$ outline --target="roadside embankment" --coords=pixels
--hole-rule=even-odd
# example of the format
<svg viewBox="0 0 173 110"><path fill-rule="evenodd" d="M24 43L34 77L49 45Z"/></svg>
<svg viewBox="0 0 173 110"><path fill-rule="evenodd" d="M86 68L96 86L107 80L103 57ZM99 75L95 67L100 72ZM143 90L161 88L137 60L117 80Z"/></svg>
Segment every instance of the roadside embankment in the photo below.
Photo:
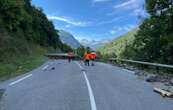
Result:
<svg viewBox="0 0 173 110"><path fill-rule="evenodd" d="M136 75L138 79L143 80L152 84L153 88L158 88L160 90L159 93L160 91L162 96L162 92L170 92L172 94L171 97L173 97L173 74L169 71L166 71L163 69L164 70L160 69L159 71L153 68L142 68L142 69L139 67L135 65L134 67L134 65L126 64L117 64L113 63L115 64L112 63L112 64L120 67L123 68L128 71L133 71L132 74L133 72L135 76Z"/></svg>
<svg viewBox="0 0 173 110"><path fill-rule="evenodd" d="M20 55L20 56L19 58L16 54L15 60L14 58L9 61L10 58L8 57L5 58L8 59L8 62L0 62L0 81L3 81L12 77L19 76L17 75L23 74L32 70L37 67L38 67L46 61L48 59L43 55L46 53L46 49L44 49L40 47L34 47L36 48L31 51L33 52L27 55ZM22 54L21 52L20 54Z"/></svg>

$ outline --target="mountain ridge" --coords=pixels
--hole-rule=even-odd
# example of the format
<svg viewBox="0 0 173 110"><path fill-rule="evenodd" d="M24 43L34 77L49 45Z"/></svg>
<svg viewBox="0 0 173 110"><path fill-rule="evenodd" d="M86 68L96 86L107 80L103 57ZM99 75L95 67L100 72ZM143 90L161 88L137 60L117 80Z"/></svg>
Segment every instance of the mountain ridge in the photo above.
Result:
<svg viewBox="0 0 173 110"><path fill-rule="evenodd" d="M89 47L93 49L93 50L97 50L97 49L102 47L109 43L110 42L112 41L110 40L91 40L83 39L79 41L81 42L80 43L86 47Z"/></svg>
<svg viewBox="0 0 173 110"><path fill-rule="evenodd" d="M65 44L71 47L72 48L76 49L80 47L81 47L81 45L77 39L70 33L63 30L59 30L58 33L60 40Z"/></svg>

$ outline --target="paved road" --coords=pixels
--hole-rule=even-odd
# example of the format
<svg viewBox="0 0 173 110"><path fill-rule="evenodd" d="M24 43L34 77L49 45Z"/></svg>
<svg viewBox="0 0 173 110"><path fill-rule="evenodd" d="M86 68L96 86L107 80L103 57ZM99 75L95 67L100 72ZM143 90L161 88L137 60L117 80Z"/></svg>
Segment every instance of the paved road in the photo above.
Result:
<svg viewBox="0 0 173 110"><path fill-rule="evenodd" d="M173 99L163 98L159 95L153 92L152 88L150 84L145 82L138 79L132 74L127 71L121 69L117 67L102 63L96 63L96 66L92 67L87 67L79 62L75 62L69 63L63 60L57 61L50 61L45 64L37 69L31 72L13 79L7 81L0 85L0 88L6 89L5 93L0 103L0 110L173 110ZM55 67L55 70L50 70L51 67Z"/></svg>

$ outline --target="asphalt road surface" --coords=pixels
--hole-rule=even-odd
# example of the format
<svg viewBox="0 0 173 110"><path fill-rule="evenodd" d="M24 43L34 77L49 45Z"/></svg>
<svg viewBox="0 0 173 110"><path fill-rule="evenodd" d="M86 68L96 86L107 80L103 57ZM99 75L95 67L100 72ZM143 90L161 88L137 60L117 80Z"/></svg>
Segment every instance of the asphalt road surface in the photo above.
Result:
<svg viewBox="0 0 173 110"><path fill-rule="evenodd" d="M74 61L70 63L64 60L59 60L57 61L50 61L46 63L40 67L26 74L12 79L5 82L0 85L0 89L5 89L5 92L0 102L0 110L173 110L173 99L165 98L154 92L152 86L148 83L138 79L129 71L124 70L118 67L107 64L102 63L98 63L93 67L88 67L84 66L81 62Z"/></svg>

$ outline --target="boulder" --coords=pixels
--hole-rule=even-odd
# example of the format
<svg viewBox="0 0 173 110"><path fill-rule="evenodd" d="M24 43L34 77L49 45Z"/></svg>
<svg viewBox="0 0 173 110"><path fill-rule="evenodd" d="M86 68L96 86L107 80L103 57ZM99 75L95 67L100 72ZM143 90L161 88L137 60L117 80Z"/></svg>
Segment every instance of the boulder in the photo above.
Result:
<svg viewBox="0 0 173 110"><path fill-rule="evenodd" d="M148 76L148 78L146 78L146 81L149 82L159 82L160 80L161 79L157 76Z"/></svg>

